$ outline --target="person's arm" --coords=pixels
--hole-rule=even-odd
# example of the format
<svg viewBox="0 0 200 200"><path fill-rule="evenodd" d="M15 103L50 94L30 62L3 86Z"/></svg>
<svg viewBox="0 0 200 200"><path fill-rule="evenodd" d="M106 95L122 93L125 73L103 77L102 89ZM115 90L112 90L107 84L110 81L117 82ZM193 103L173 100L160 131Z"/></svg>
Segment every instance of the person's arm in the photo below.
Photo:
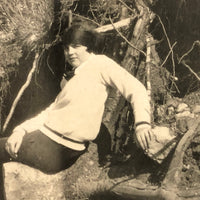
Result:
<svg viewBox="0 0 200 200"><path fill-rule="evenodd" d="M7 140L5 148L7 151L11 156L11 157L16 158L18 152L23 140L23 136L24 137L26 133L29 133L35 130L39 129L39 128L44 122L48 114L48 112L54 105L54 103L52 103L52 104L39 114L32 118L22 123L13 129L13 131L11 135Z"/></svg>
<svg viewBox="0 0 200 200"><path fill-rule="evenodd" d="M121 93L131 104L133 109L135 120L136 137L140 145L143 149L147 149L148 147L148 143L151 138L151 127L150 102L149 102L147 93L146 89L142 83L123 68L111 59L107 58L106 64L104 65L102 70L101 71L102 78L105 84L107 84L118 89Z"/></svg>
<svg viewBox="0 0 200 200"><path fill-rule="evenodd" d="M53 103L44 110L37 115L27 120L26 120L22 123L17 126L13 129L13 132L21 132L23 134L32 132L36 130L42 126L48 114L48 111L51 110L54 105L54 103Z"/></svg>

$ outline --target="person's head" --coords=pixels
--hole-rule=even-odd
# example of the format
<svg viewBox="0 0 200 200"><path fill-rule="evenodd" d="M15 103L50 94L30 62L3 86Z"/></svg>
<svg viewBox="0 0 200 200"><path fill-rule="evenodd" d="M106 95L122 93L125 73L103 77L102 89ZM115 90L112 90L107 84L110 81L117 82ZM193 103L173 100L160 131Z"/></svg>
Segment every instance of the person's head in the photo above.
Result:
<svg viewBox="0 0 200 200"><path fill-rule="evenodd" d="M98 52L103 38L101 34L97 32L92 29L85 27L87 26L83 26L80 24L75 24L66 29L65 30L62 36L62 44L65 46L74 45L79 45L86 46L88 52L94 52L94 53Z"/></svg>
<svg viewBox="0 0 200 200"><path fill-rule="evenodd" d="M65 57L68 62L75 67L77 67L85 60L86 60L90 53L92 52L96 53L99 49L98 48L101 40L101 36L96 32L92 30L86 28L80 25L74 25L64 31L62 38L62 42L64 49Z"/></svg>

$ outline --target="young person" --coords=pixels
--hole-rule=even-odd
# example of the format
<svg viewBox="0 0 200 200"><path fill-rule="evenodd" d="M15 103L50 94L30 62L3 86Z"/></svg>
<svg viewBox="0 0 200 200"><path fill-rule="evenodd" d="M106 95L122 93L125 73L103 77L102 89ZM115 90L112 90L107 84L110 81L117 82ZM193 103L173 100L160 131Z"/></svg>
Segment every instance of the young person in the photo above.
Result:
<svg viewBox="0 0 200 200"><path fill-rule="evenodd" d="M48 173L58 172L71 166L86 150L88 146L88 142L94 140L97 136L100 128L106 100L108 95L109 87L116 87L121 93L131 104L133 108L135 120L135 132L137 140L142 149L146 150L151 139L150 112L150 106L145 87L133 76L111 59L104 55L99 55L95 54L97 49L99 36L96 32L84 28L78 25L74 25L65 31L62 38L63 47L66 60L73 68L75 75L69 81L63 80L61 84L62 89L52 104L38 115L24 122L15 128L11 136L7 138L0 138L0 163L9 162L10 160L20 162L36 168Z"/></svg>

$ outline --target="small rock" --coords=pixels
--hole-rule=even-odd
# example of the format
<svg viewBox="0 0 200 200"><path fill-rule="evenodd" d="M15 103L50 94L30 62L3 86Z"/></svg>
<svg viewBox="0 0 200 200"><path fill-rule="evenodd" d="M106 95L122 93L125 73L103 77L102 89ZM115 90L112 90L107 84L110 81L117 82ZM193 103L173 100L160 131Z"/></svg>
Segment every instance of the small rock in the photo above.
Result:
<svg viewBox="0 0 200 200"><path fill-rule="evenodd" d="M166 158L169 153L174 147L176 143L175 138L176 137L174 132L169 128L167 127L163 127L157 126L152 129L153 136L149 144L149 148L146 152L147 155L159 163L163 163L161 162Z"/></svg>
<svg viewBox="0 0 200 200"><path fill-rule="evenodd" d="M94 162L93 161L89 161L89 165L92 166L94 165Z"/></svg>
<svg viewBox="0 0 200 200"><path fill-rule="evenodd" d="M184 172L185 172L190 169L190 165L189 164L185 165L184 163L182 170Z"/></svg>
<svg viewBox="0 0 200 200"><path fill-rule="evenodd" d="M184 133L188 131L188 129L187 118L182 118L184 119L177 119L176 126L176 127L180 132Z"/></svg>
<svg viewBox="0 0 200 200"><path fill-rule="evenodd" d="M183 103L179 104L176 110L177 113L180 113L186 111L190 111L190 109L187 104Z"/></svg>
<svg viewBox="0 0 200 200"><path fill-rule="evenodd" d="M174 99L168 99L166 103L166 104L168 107L173 106L175 108L178 106L179 102L178 100Z"/></svg>
<svg viewBox="0 0 200 200"><path fill-rule="evenodd" d="M187 117L193 118L196 116L194 114L189 111L183 111L185 112L181 112L176 114L176 118L180 118Z"/></svg>
<svg viewBox="0 0 200 200"><path fill-rule="evenodd" d="M196 105L192 108L192 112L196 114L199 113L200 113L200 105Z"/></svg>
<svg viewBox="0 0 200 200"><path fill-rule="evenodd" d="M88 169L86 168L83 169L85 170L83 171L88 172Z"/></svg>
<svg viewBox="0 0 200 200"><path fill-rule="evenodd" d="M175 112L175 108L173 106L169 106L167 109L167 114L169 115L173 115Z"/></svg>

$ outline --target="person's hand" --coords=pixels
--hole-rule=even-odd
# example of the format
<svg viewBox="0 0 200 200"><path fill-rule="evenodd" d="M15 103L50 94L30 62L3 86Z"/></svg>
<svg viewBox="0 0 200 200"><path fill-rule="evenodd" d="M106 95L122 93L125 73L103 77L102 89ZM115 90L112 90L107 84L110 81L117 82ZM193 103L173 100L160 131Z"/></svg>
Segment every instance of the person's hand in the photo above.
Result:
<svg viewBox="0 0 200 200"><path fill-rule="evenodd" d="M140 127L139 129L139 126L137 130L136 128L136 140L139 144L142 149L147 152L149 147L149 144L152 138L152 131L150 126L143 126L145 127Z"/></svg>
<svg viewBox="0 0 200 200"><path fill-rule="evenodd" d="M12 158L17 158L17 154L21 146L25 132L18 131L14 131L16 132L13 132L11 136L8 139L5 145L5 148L8 153L9 153Z"/></svg>

